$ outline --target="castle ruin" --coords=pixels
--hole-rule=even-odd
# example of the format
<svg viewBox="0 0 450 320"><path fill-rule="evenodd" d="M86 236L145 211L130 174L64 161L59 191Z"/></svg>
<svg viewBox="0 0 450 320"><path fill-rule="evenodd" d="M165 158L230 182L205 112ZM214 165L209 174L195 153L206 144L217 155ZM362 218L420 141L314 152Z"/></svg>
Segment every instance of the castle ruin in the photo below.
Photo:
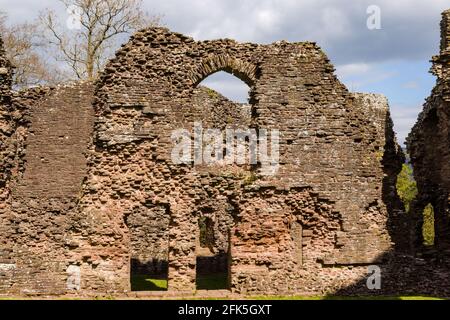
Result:
<svg viewBox="0 0 450 320"><path fill-rule="evenodd" d="M400 265L409 267L417 248L413 244L415 221L406 216L396 191L396 181L405 158L395 138L387 100L381 95L352 93L336 78L332 64L315 42L291 43L282 41L267 45L240 43L229 39L199 42L164 28L152 28L137 32L107 65L96 82L78 82L50 88L42 87L16 92L11 89L12 66L4 57L4 51L0 48L0 174L0 295L126 294L132 290L131 279L133 273L150 273L166 276L169 292L195 292L198 272L223 271L227 273L227 289L236 294L331 294L342 291L366 292L367 267L374 264L386 269L394 286L386 290L410 290L413 282L394 281ZM229 129L276 130L280 131L278 171L272 175L263 174L264 163L202 165L191 163L175 164L172 159L174 130L193 130L196 123L223 131ZM250 86L249 106L231 102L217 93L198 84L217 71L227 71ZM448 86L449 25L444 18L444 35L441 56L434 60L440 83L436 91L437 107L443 115ZM429 169L418 169L416 174L426 177ZM418 152L411 152L414 165L420 158ZM421 190L430 190L425 180L419 183ZM437 151L429 156L445 157L449 154ZM437 199L440 194L424 195L424 199ZM432 131L420 128L418 135ZM423 147L416 142L414 151Z"/></svg>

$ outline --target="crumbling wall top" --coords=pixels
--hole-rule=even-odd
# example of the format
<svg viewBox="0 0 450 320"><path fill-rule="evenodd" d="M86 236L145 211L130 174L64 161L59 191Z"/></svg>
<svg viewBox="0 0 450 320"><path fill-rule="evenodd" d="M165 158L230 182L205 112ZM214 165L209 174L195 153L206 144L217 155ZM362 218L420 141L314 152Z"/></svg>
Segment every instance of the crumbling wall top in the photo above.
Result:
<svg viewBox="0 0 450 320"><path fill-rule="evenodd" d="M448 53L450 53L450 10L447 10L442 13L441 30L441 54Z"/></svg>
<svg viewBox="0 0 450 320"><path fill-rule="evenodd" d="M6 57L6 53L4 49L3 42L2 38L0 36L0 86L8 86L10 85L11 71L11 64Z"/></svg>
<svg viewBox="0 0 450 320"><path fill-rule="evenodd" d="M450 58L450 10L442 12L441 29L441 36L440 53L432 58L433 65L431 69L431 73L437 76L438 81L447 81L450 77L450 70L449 66Z"/></svg>

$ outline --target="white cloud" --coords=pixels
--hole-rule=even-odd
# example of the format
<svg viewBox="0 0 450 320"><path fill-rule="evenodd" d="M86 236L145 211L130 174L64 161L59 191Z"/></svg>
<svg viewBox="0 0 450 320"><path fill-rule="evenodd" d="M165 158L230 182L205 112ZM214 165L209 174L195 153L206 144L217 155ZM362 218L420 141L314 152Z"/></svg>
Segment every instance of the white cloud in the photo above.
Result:
<svg viewBox="0 0 450 320"><path fill-rule="evenodd" d="M268 0L189 0L143 0L144 6L150 13L163 14L165 23L170 29L191 35L198 39L209 39L227 37L242 41L268 43L283 39L291 41L302 41L307 40L316 41L323 47L334 63L339 64L384 61L391 59L428 59L438 51L440 13L450 6L448 0L377 0L374 4L373 0L327 0L305 1L286 0L282 1ZM40 11L47 7L57 8L58 13L65 14L59 1L53 0L0 0L0 8L8 12L13 22L21 22L35 19ZM368 30L366 24L368 16L366 12L367 6L375 4L381 8L382 30Z"/></svg>
<svg viewBox="0 0 450 320"><path fill-rule="evenodd" d="M324 36L325 39L330 38L340 39L341 38L345 38L351 28L351 24L349 18L341 8L331 7L325 7L322 12L321 17L321 23L320 34Z"/></svg>
<svg viewBox="0 0 450 320"><path fill-rule="evenodd" d="M341 78L345 78L354 76L358 76L367 74L369 71L373 70L373 66L369 64L365 63L350 63L352 64L348 64L340 65L336 66L336 74Z"/></svg>
<svg viewBox="0 0 450 320"><path fill-rule="evenodd" d="M266 32L269 32L275 30L279 21L279 18L276 12L271 11L271 10L264 9L259 11L258 11L256 15L256 21L258 25L258 29L260 29Z"/></svg>
<svg viewBox="0 0 450 320"><path fill-rule="evenodd" d="M380 83L386 80L394 77L398 75L398 72L394 70L385 70L380 64L356 63L350 64L340 65L336 67L336 74L341 81L347 85L350 91L358 91L362 90L367 86Z"/></svg>
<svg viewBox="0 0 450 320"><path fill-rule="evenodd" d="M392 105L390 107L391 111L391 115L394 120L394 129L396 132L399 143L404 144L406 138L417 120L418 116L422 109L421 105L412 106Z"/></svg>

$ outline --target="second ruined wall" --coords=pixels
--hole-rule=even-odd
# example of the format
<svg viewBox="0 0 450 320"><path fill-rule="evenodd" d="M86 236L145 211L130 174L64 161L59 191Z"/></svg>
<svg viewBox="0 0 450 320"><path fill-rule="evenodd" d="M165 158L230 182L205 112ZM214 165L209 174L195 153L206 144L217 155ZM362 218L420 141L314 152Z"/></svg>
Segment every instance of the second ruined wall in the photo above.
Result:
<svg viewBox="0 0 450 320"><path fill-rule="evenodd" d="M450 142L449 138L450 102L450 11L446 10L442 15L441 28L441 48L439 56L433 57L432 73L437 77L437 82L421 113L417 122L407 140L408 151L411 157L411 161L414 168L414 175L417 181L419 192L415 210L416 237L415 244L419 249L423 242L421 227L423 223L423 209L429 204L433 204L435 217L435 244L442 254L450 245L449 233L450 229L449 206L450 184Z"/></svg>

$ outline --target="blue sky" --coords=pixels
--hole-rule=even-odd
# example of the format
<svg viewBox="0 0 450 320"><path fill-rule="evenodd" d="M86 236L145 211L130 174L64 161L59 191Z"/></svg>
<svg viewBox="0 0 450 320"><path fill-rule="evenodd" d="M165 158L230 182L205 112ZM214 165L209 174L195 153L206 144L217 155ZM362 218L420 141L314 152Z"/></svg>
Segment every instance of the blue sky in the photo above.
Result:
<svg viewBox="0 0 450 320"><path fill-rule="evenodd" d="M444 0L264 0L143 0L145 8L148 12L163 15L163 23L171 30L187 34L198 40L222 38L232 38L245 42L269 43L280 40L297 41L316 41L323 49L336 67L338 77L351 91L380 93L386 95L389 99L396 132L400 142L404 141L435 82L435 78L428 73L431 57L439 52L439 24L442 10L450 8L450 1ZM66 14L58 0L0 0L0 10L8 13L11 23L31 21L45 8L52 8L64 18ZM208 78L204 83L237 101L245 100L248 88L238 80L228 75L217 74ZM366 23L368 16L366 10L369 5L377 5L381 11L381 30L368 30Z"/></svg>

